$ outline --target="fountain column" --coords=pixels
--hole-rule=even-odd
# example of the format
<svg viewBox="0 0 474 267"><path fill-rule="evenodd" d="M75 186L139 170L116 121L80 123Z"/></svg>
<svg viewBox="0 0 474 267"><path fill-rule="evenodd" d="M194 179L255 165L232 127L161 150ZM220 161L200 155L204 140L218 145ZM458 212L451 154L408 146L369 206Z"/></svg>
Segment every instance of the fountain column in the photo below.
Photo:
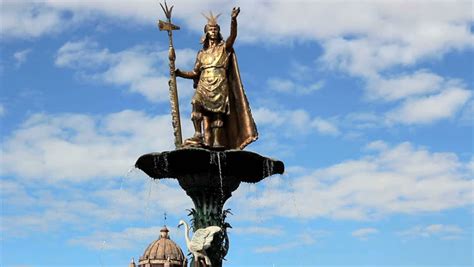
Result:
<svg viewBox="0 0 474 267"><path fill-rule="evenodd" d="M151 177L155 179L173 178L178 180L179 184L194 203L194 208L190 210L193 231L210 226L218 226L222 228L222 233L215 237L212 246L206 251L211 260L213 266L222 266L222 260L227 254L229 247L229 240L226 229L231 226L226 220L229 210L223 210L225 202L239 186L241 182L256 183L273 174L281 174L285 171L283 162L264 157L253 152L238 150L214 151L201 148L188 148L143 155L136 161L136 167L142 170ZM196 262L194 266L200 266Z"/></svg>

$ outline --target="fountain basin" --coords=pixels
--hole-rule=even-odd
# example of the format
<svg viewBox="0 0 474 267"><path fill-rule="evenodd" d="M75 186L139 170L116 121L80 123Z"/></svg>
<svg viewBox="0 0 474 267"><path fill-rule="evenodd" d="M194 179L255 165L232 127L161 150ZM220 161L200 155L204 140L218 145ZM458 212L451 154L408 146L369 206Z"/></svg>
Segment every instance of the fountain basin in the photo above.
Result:
<svg viewBox="0 0 474 267"><path fill-rule="evenodd" d="M215 151L202 148L186 148L172 151L168 151L157 153L151 153L143 155L137 160L135 166L143 171L151 177L156 179L171 178L179 179L185 177L217 177L221 176L225 180L234 179L240 182L256 183L273 174L283 174L284 170L284 162L265 157L253 152L240 150Z"/></svg>

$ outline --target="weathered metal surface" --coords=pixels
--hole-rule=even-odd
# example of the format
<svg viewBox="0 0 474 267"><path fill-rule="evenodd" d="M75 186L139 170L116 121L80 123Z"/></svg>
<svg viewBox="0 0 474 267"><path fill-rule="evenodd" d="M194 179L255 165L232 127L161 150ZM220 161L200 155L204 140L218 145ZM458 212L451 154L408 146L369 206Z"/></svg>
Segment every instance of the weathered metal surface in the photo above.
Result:
<svg viewBox="0 0 474 267"><path fill-rule="evenodd" d="M230 36L224 41L220 31L220 27L217 23L217 17L211 13L206 17L208 21L204 28L204 35L201 39L202 49L198 52L194 67L191 71L176 70L176 76L193 80L195 89L192 101L192 119L195 132L193 136L184 141L183 147L203 147L221 150L226 149L242 149L258 138L258 133L242 83L236 55L233 46L237 36L237 18L240 12L240 8L234 7L231 13Z"/></svg>

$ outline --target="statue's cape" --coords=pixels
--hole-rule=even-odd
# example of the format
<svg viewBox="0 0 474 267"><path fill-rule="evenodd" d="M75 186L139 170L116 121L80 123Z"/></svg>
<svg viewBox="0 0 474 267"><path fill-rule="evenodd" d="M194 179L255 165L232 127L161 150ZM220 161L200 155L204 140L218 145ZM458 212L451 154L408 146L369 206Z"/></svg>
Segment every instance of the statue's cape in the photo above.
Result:
<svg viewBox="0 0 474 267"><path fill-rule="evenodd" d="M233 50L229 59L228 71L229 89L229 103L230 113L227 117L227 120L224 124L224 131L226 134L226 141L228 149L242 149L253 141L257 140L258 136L256 125L252 116L250 107L241 81L240 72L238 66L237 58Z"/></svg>

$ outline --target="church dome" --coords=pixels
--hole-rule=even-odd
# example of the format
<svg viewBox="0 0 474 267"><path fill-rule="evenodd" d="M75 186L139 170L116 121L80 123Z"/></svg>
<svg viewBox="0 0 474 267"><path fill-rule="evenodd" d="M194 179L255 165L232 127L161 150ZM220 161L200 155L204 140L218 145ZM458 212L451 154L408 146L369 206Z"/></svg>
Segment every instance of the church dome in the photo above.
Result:
<svg viewBox="0 0 474 267"><path fill-rule="evenodd" d="M169 230L165 227L160 230L160 237L149 245L143 254L140 258L138 263L138 267L178 267L187 266L187 260L179 246L169 238Z"/></svg>

